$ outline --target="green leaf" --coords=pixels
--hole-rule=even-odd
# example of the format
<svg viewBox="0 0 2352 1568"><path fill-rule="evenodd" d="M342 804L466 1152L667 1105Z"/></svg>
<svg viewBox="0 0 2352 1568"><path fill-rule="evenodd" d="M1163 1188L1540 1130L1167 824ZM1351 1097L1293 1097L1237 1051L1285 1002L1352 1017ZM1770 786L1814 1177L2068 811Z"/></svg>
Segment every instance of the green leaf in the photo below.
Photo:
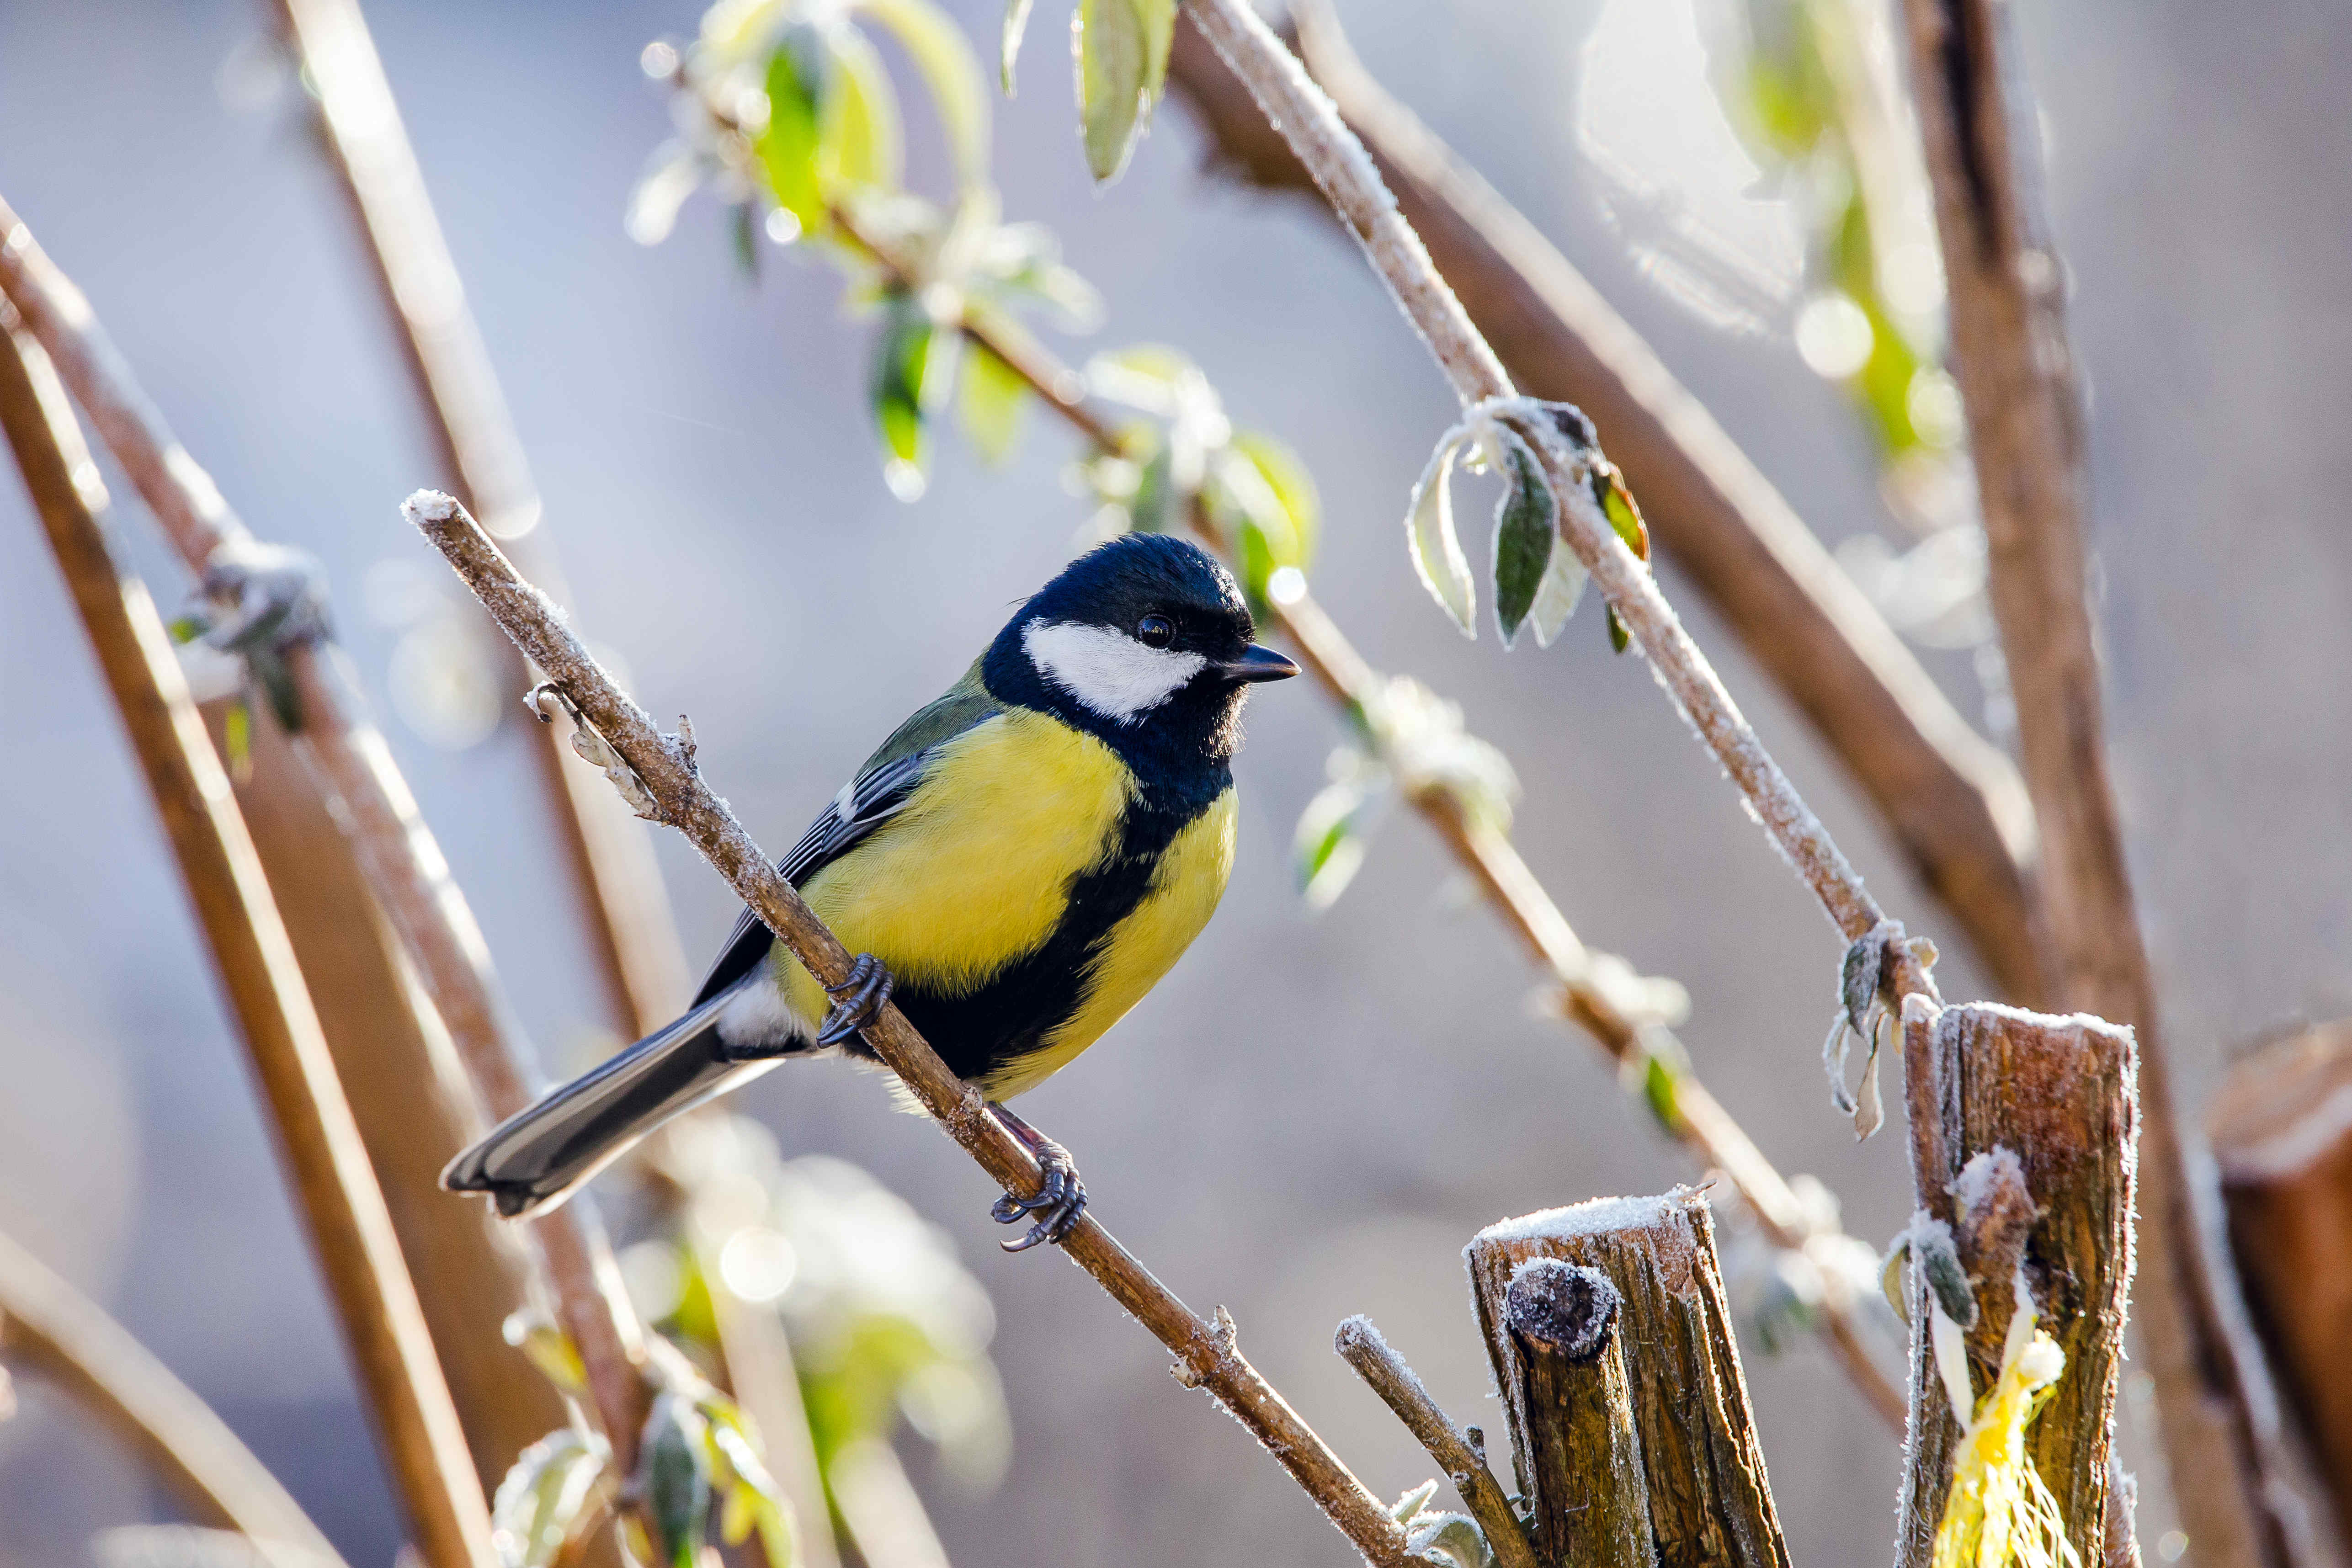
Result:
<svg viewBox="0 0 2352 1568"><path fill-rule="evenodd" d="M638 1485L661 1562L672 1568L695 1568L708 1524L711 1494L707 1449L707 1422L688 1399L667 1391L656 1397L643 1434Z"/></svg>
<svg viewBox="0 0 2352 1568"><path fill-rule="evenodd" d="M1450 433L1433 455L1413 492L1407 518L1409 552L1418 578L1468 638L1475 639L1475 582L1454 523L1450 497L1451 473L1461 442L1458 433Z"/></svg>
<svg viewBox="0 0 2352 1568"><path fill-rule="evenodd" d="M1294 834L1294 863L1301 894L1311 911L1328 909L1352 880L1363 862L1366 849L1361 829L1368 794L1353 778L1333 782L1313 798L1302 813Z"/></svg>
<svg viewBox="0 0 2352 1568"><path fill-rule="evenodd" d="M512 1312L502 1323L502 1335L508 1344L520 1349L530 1363L558 1391L573 1396L586 1393L585 1364L567 1334L543 1315L528 1308Z"/></svg>
<svg viewBox="0 0 2352 1568"><path fill-rule="evenodd" d="M1290 566L1305 571L1312 562L1319 534L1320 502L1312 476L1294 450L1279 441L1256 432L1236 432L1230 440L1230 450L1248 462L1278 510L1279 525L1261 517L1273 550L1275 567Z"/></svg>
<svg viewBox="0 0 2352 1568"><path fill-rule="evenodd" d="M1577 609L1588 580L1588 571L1570 549L1555 547L1528 620L1539 649L1549 647Z"/></svg>
<svg viewBox="0 0 2352 1568"><path fill-rule="evenodd" d="M953 157L960 184L967 190L987 183L990 150L990 115L980 64L961 29L931 0L859 0L860 7L891 31L904 47L926 83Z"/></svg>
<svg viewBox="0 0 2352 1568"><path fill-rule="evenodd" d="M1683 1124L1678 1106L1679 1075L1674 1067L1660 1055L1652 1052L1646 1059L1643 1084L1643 1099L1662 1127L1669 1134L1678 1134Z"/></svg>
<svg viewBox="0 0 2352 1568"><path fill-rule="evenodd" d="M1151 45L1139 0L1077 0L1074 41L1077 68L1077 90L1084 143L1089 168L1098 183L1110 181L1122 171L1134 147L1148 89L1147 75Z"/></svg>
<svg viewBox="0 0 2352 1568"><path fill-rule="evenodd" d="M242 697L230 703L223 716L223 736L226 764L233 777L242 781L249 772L251 762L252 713L249 706Z"/></svg>
<svg viewBox="0 0 2352 1568"><path fill-rule="evenodd" d="M1142 465L1134 496L1128 505L1130 529L1139 532L1171 532L1178 522L1173 511L1178 500L1172 476L1172 447L1163 442Z"/></svg>
<svg viewBox="0 0 2352 1568"><path fill-rule="evenodd" d="M902 137L896 95L880 56L862 34L848 26L836 26L824 35L835 67L820 120L822 131L818 164L822 184L828 196L843 187L898 188L903 164Z"/></svg>
<svg viewBox="0 0 2352 1568"><path fill-rule="evenodd" d="M927 421L936 399L940 335L929 315L912 296L900 291L888 297L871 387L872 406L886 452L886 477L895 494L904 500L917 499L922 493L928 463Z"/></svg>
<svg viewBox="0 0 2352 1568"><path fill-rule="evenodd" d="M1034 0L1008 0L1003 18L1000 43L1002 88L1008 98L1013 96L1015 89L1015 63Z"/></svg>
<svg viewBox="0 0 2352 1568"><path fill-rule="evenodd" d="M1532 452L1514 434L1505 434L1504 444L1508 469L1507 491L1497 507L1494 541L1494 568L1497 627L1507 650L1514 643L1520 625L1534 606L1550 561L1557 528L1557 502Z"/></svg>
<svg viewBox="0 0 2352 1568"><path fill-rule="evenodd" d="M769 63L766 81L770 118L755 146L772 195L782 208L797 219L803 234L815 234L824 225L825 207L818 159L827 84L827 52L814 28L799 24L785 29Z"/></svg>
<svg viewBox="0 0 2352 1568"><path fill-rule="evenodd" d="M525 1448L499 1485L491 1509L492 1548L501 1568L542 1568L554 1562L568 1542L580 1535L593 1521L598 1510L592 1506L610 1456L602 1438L562 1428Z"/></svg>
<svg viewBox="0 0 2352 1568"><path fill-rule="evenodd" d="M167 625L167 632L171 641L176 644L187 644L203 637L210 631L210 621L204 616L192 612L174 617Z"/></svg>
<svg viewBox="0 0 2352 1568"><path fill-rule="evenodd" d="M1134 0L1142 26L1145 45L1143 98L1146 110L1158 102L1162 95L1172 45L1177 0Z"/></svg>
<svg viewBox="0 0 2352 1568"><path fill-rule="evenodd" d="M966 436L986 463L999 466L1009 460L1017 444L1031 391L1025 380L999 356L984 347L973 345L962 358L958 382L958 421Z"/></svg>
<svg viewBox="0 0 2352 1568"><path fill-rule="evenodd" d="M1630 634L1618 615L1614 606L1611 605L1606 608L1605 620L1608 638L1613 653L1622 654L1627 651L1631 643Z"/></svg>
<svg viewBox="0 0 2352 1568"><path fill-rule="evenodd" d="M1595 497L1613 528L1637 559L1648 561L1651 549L1645 524L1618 469L1605 463L1596 463L1590 481Z"/></svg>

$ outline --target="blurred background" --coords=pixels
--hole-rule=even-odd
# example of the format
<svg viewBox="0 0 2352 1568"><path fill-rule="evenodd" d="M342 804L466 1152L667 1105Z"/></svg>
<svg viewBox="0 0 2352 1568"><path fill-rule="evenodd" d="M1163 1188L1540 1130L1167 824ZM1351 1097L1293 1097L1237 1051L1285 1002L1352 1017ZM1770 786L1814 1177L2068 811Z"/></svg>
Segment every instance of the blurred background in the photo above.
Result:
<svg viewBox="0 0 2352 1568"><path fill-rule="evenodd" d="M766 844L781 850L901 716L953 680L1020 597L1066 559L1093 509L1064 484L1069 438L1038 418L1004 469L945 439L925 496L905 504L884 485L865 395L872 324L845 316L834 274L772 246L751 280L707 197L651 248L623 232L630 190L672 122L639 49L698 25L693 4L379 4L368 15L537 475L581 625L654 714L692 713L707 774ZM2184 1095L2200 1098L2236 1043L2352 1007L2347 613L2352 188L2334 131L2352 68L2326 5L2047 3L2020 9L2092 410L2090 442L2115 769ZM1175 973L1108 1040L1021 1108L1076 1152L1105 1221L1191 1303L1232 1307L1253 1360L1384 1497L1432 1467L1328 1348L1340 1316L1370 1312L1456 1417L1500 1428L1457 1255L1488 1221L1595 1195L1660 1191L1690 1172L1583 1041L1529 1010L1530 971L1418 821L1392 812L1353 886L1319 915L1298 897L1289 843L1341 726L1303 685L1260 692L1248 715L1239 866L1219 917ZM1519 843L1587 940L1688 988L1695 1065L1783 1169L1825 1181L1856 1236L1883 1243L1911 1207L1900 1139L1855 1145L1815 1064L1839 946L1636 661L1612 657L1591 608L1549 653L1464 643L1412 579L1397 523L1452 399L1348 240L1307 208L1213 181L1181 102L1164 109L1122 182L1097 193L1076 147L1059 10L1046 8L996 126L1006 214L1046 222L1107 302L1097 345L1168 341L1202 364L1236 420L1291 442L1322 489L1316 592L1378 664L1429 682L1517 766ZM243 0L142 5L0 4L0 189L84 289L180 434L257 530L326 559L349 645L545 1061L569 1068L612 1047L508 693L466 685L478 625L395 506L438 474L333 183ZM225 1416L356 1563L386 1563L401 1528L255 1097L143 786L13 476L0 491L0 1226L99 1299ZM1918 496L1888 480L1886 439L1832 382L1845 323L1808 308L1806 193L1741 152L1688 0L1353 2L1340 13L1369 68L1520 205L1640 329L1825 539L1911 542ZM1167 1354L1057 1258L998 1255L984 1176L870 1079L832 1063L772 1074L740 1098L786 1153L853 1159L942 1229L989 1293L1013 1437L1008 1481L984 1494L908 1456L956 1563L1340 1562L1348 1548L1220 1412L1167 1380ZM1857 1563L1885 1552L1897 1450L1813 1343L1775 1355L1744 1345L1777 1499L1798 1561ZM0 1564L80 1562L92 1531L170 1511L106 1438L33 1386L0 1435ZM1946 941L1945 993L1979 994L1964 949L1891 856L1873 815L1667 566L1664 583L1759 727L1893 912ZM681 840L656 842L691 955L714 951L737 904ZM1963 711L2000 732L1998 685L1947 624L1923 654ZM2143 1395L2126 1383L2126 1435L2151 1550L2169 1525ZM167 607L182 580L118 483L121 533ZM916 183L940 162L920 109L908 135ZM996 8L956 0L957 19L992 41ZM1891 549L1849 548L1865 576Z"/></svg>

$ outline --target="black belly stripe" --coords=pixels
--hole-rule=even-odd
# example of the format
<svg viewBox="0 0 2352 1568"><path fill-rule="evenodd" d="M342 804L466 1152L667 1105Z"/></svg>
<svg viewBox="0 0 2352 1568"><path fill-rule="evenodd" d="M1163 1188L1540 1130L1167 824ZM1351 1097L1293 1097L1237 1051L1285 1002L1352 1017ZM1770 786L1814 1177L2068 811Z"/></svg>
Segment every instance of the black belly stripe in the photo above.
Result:
<svg viewBox="0 0 2352 1568"><path fill-rule="evenodd" d="M1015 961L975 991L951 996L927 991L913 982L900 982L892 998L954 1072L974 1082L1040 1048L1045 1036L1074 1015L1082 1002L1089 963L1115 927L1142 903L1162 857L1177 835L1230 788L1230 774L1220 767L1215 777L1185 781L1191 787L1146 789L1140 800L1131 798L1120 820L1114 849L1097 866L1073 880L1065 914L1043 945ZM855 1054L872 1056L861 1035L848 1047Z"/></svg>

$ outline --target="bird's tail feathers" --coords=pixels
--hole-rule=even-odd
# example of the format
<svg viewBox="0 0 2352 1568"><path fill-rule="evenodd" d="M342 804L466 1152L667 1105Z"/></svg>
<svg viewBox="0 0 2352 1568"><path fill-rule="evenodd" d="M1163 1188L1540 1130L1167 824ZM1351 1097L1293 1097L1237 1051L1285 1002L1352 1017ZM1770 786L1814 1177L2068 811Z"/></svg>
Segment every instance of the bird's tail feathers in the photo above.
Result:
<svg viewBox="0 0 2352 1568"><path fill-rule="evenodd" d="M739 988L730 988L509 1118L451 1162L440 1177L447 1190L488 1193L503 1217L515 1218L549 1210L655 1128L775 1063L773 1059L747 1062L727 1059L719 1038L718 1019Z"/></svg>

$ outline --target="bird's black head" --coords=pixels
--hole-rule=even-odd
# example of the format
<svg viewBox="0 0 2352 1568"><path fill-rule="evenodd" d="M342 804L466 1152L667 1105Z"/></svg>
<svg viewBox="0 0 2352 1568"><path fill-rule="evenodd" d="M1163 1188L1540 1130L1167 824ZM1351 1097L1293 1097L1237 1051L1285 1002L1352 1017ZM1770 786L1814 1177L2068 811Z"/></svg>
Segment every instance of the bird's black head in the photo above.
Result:
<svg viewBox="0 0 2352 1568"><path fill-rule="evenodd" d="M983 662L983 679L997 699L1043 710L1113 745L1148 780L1155 768L1182 769L1206 762L1221 767L1238 745L1238 716L1246 685L1297 674L1291 661L1255 644L1253 618L1231 573L1197 546L1164 534L1136 534L1118 538L1080 556L1028 601L995 639Z"/></svg>

